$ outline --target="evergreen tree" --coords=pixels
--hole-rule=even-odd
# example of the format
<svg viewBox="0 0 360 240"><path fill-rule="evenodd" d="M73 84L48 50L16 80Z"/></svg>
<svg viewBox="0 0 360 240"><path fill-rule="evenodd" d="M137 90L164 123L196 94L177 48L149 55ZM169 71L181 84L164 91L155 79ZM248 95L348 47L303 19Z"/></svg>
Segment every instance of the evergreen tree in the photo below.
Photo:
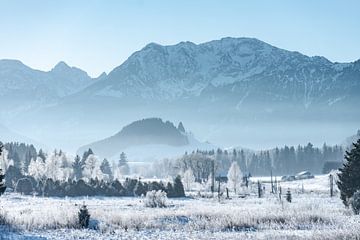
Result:
<svg viewBox="0 0 360 240"><path fill-rule="evenodd" d="M100 169L103 173L108 175L109 176L109 180L112 180L113 176L111 168L109 163L107 159L105 157L100 166Z"/></svg>
<svg viewBox="0 0 360 240"><path fill-rule="evenodd" d="M168 197L173 197L174 195L174 190L172 184L169 182L168 181L166 188L166 192Z"/></svg>
<svg viewBox="0 0 360 240"><path fill-rule="evenodd" d="M346 151L345 157L346 161L343 166L340 170L339 177L338 186L341 193L341 198L343 202L346 206L349 206L349 200L357 190L360 190L360 138L357 143L353 143L353 147L350 151Z"/></svg>
<svg viewBox="0 0 360 240"><path fill-rule="evenodd" d="M179 175L175 178L174 183L173 189L174 197L184 197L185 195L184 187L182 182L181 179L180 175Z"/></svg>
<svg viewBox="0 0 360 240"><path fill-rule="evenodd" d="M146 193L146 190L142 182L141 181L137 181L137 182L134 189L134 196L140 196Z"/></svg>
<svg viewBox="0 0 360 240"><path fill-rule="evenodd" d="M81 161L84 165L86 160L90 155L93 155L94 154L91 148L88 149L88 150L84 152L81 160Z"/></svg>
<svg viewBox="0 0 360 240"><path fill-rule="evenodd" d="M77 155L74 160L73 164L72 165L73 170L75 179L77 180L81 179L83 175L82 172L83 171L85 162L81 161L80 157Z"/></svg>
<svg viewBox="0 0 360 240"><path fill-rule="evenodd" d="M128 175L130 173L130 169L128 165L126 154L123 151L120 155L119 163L118 164L119 169L120 167L121 174L126 175Z"/></svg>
<svg viewBox="0 0 360 240"><path fill-rule="evenodd" d="M38 155L38 157L42 159L43 162L45 162L46 158L46 156L42 149L40 149Z"/></svg>
<svg viewBox="0 0 360 240"><path fill-rule="evenodd" d="M185 129L182 122L179 122L178 126L178 130L183 133L185 133Z"/></svg>
<svg viewBox="0 0 360 240"><path fill-rule="evenodd" d="M360 190L356 191L350 200L350 204L353 211L356 215L360 214Z"/></svg>

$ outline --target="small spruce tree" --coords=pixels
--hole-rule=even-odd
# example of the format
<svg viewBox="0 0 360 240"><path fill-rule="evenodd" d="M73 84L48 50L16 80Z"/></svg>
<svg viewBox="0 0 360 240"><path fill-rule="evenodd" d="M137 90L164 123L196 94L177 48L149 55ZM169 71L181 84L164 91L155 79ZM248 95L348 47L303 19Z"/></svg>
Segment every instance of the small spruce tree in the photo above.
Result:
<svg viewBox="0 0 360 240"><path fill-rule="evenodd" d="M290 204L292 201L292 197L290 189L288 189L286 195L286 199Z"/></svg>
<svg viewBox="0 0 360 240"><path fill-rule="evenodd" d="M84 204L80 207L80 209L78 214L79 224L82 228L88 228L89 225L90 215L88 211L87 207L84 202Z"/></svg>

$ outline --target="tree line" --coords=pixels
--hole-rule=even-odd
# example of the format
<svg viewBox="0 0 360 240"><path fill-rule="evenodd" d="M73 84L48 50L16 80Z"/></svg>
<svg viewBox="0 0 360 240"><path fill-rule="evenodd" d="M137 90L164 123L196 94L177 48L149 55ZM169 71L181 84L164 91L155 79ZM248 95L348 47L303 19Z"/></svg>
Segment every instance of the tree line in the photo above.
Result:
<svg viewBox="0 0 360 240"><path fill-rule="evenodd" d="M338 166L343 162L344 150L340 145L330 146L325 144L320 148L315 147L310 143L304 146L286 146L269 150L255 151L238 150L234 149L230 151L221 149L206 151L197 150L190 153L186 153L181 157L174 160L164 159L155 163L153 167L154 174L161 177L172 176L178 173L183 173L189 169L193 172L197 181L206 181L211 173L212 169L212 164L214 164L215 172L216 176L225 176L232 163L236 161L242 172L246 174L250 174L254 176L270 175L272 171L272 175L293 175L301 171L310 171L314 174L319 174L323 173L324 167ZM329 163L337 163L335 164L327 164Z"/></svg>
<svg viewBox="0 0 360 240"><path fill-rule="evenodd" d="M89 149L83 153L82 157L78 156L73 159L61 150L55 150L51 153L46 153L42 150L37 151L33 145L28 145L21 143L6 143L2 149L1 158L1 168L5 173L5 182L8 187L24 194L30 194L61 197L66 196L93 196L97 195L106 196L138 196L145 195L147 191L158 190L166 192L169 197L181 197L185 196L184 189L180 176L176 177L173 183L169 182L165 184L162 182L144 182L139 179L132 179L127 177L130 171L125 152L121 153L117 162L112 164L106 159L101 160ZM118 179L125 179L122 184Z"/></svg>

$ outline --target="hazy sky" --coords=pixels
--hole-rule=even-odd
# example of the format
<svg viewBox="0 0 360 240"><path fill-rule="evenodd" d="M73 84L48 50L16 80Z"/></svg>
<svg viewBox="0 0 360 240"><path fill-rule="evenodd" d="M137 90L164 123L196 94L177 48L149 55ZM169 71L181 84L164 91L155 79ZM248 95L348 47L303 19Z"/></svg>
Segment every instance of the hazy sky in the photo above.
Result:
<svg viewBox="0 0 360 240"><path fill-rule="evenodd" d="M0 0L0 59L6 58L17 59L36 69L49 70L62 59L70 65L82 68L94 77L104 71L108 72L123 62L133 52L140 49L150 42L156 42L162 44L174 44L181 41L191 41L199 43L228 36L235 37L254 37L281 48L299 51L308 55L322 55L333 61L353 61L360 58L360 1L310 0L288 1L262 0L241 1L181 0L176 1L166 0L134 0L130 1L76 0L49 1L22 0Z"/></svg>

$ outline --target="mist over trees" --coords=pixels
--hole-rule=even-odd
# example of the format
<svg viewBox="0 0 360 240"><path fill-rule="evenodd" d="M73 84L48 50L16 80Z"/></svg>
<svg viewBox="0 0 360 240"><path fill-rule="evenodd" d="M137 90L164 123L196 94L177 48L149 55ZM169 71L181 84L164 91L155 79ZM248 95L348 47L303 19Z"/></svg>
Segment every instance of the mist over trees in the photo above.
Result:
<svg viewBox="0 0 360 240"><path fill-rule="evenodd" d="M254 176L270 175L271 170L274 175L293 175L301 171L307 170L315 174L320 174L324 171L324 166L335 165L330 163L342 163L343 160L344 150L340 145L330 146L325 144L320 148L315 147L310 143L304 146L290 146L278 147L274 149L254 152L234 149L230 151L221 149L206 151L197 150L190 153L186 153L181 157L174 160L165 159L159 162L154 163L153 170L155 175L160 177L173 176L179 172L184 172L191 168L197 182L206 181L211 173L212 167L213 162L216 176L226 176L232 163L236 162L239 167L244 174L250 174Z"/></svg>

